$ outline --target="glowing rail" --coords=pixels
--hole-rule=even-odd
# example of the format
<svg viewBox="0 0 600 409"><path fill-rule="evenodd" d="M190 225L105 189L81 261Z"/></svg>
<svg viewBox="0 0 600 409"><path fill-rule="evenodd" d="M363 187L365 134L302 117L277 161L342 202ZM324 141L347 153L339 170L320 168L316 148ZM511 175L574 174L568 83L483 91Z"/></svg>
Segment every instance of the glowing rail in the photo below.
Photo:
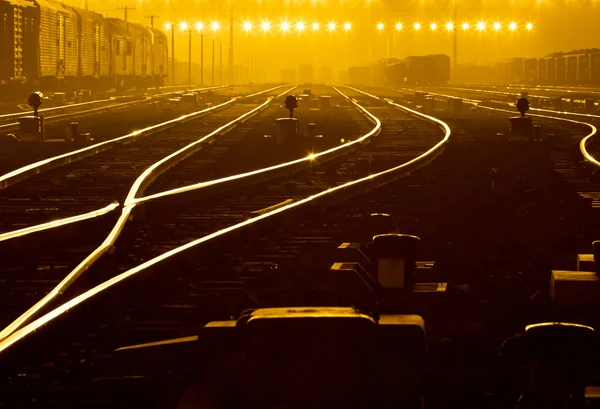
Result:
<svg viewBox="0 0 600 409"><path fill-rule="evenodd" d="M56 111L62 111L83 106L92 105L108 102L116 102L122 99L133 97L136 95L129 95L127 96L117 96L105 99L84 102L64 105L54 107L44 108L38 110L39 113L46 113ZM28 111L16 112L0 115L0 120L6 120L6 121L18 118L25 115L33 115L33 110ZM216 89L229 87L227 84L222 86L205 87L194 89L190 89L190 92L195 91L211 90ZM152 97L170 95L178 93L177 91L170 91L168 92L160 93L149 95ZM186 87L180 86L172 86L186 89Z"/></svg>
<svg viewBox="0 0 600 409"><path fill-rule="evenodd" d="M61 294L107 251L110 249L123 229L135 205L131 200L142 186L146 178L156 169L179 155L191 147L196 145L222 132L231 128L235 124L257 112L269 104L272 99L268 99L264 103L230 122L220 127L209 134L187 146L155 163L142 174L138 178L131 188L125 201L119 218L106 238L98 247L81 262L55 287L39 301L0 332L0 340L5 338L15 331L34 315L47 305L59 295ZM188 118L198 113L194 113L168 122L170 124L183 118ZM261 93L267 93L280 88L284 86L279 86L266 90ZM235 100L231 100L221 105L228 104ZM209 110L219 106L216 106L208 109ZM198 111L203 112L208 110Z"/></svg>
<svg viewBox="0 0 600 409"><path fill-rule="evenodd" d="M338 89L334 87L335 90L348 100L372 122L376 125L371 131L357 139L317 153L313 153L305 157L259 169L239 174L229 176L217 179L198 183L177 188L138 198L132 197L130 204L136 204L158 199L164 197L183 193L245 178L289 167L303 163L317 160L319 158L340 152L354 145L362 143L379 133L381 129L381 123L378 118L373 115L361 106L349 98Z"/></svg>
<svg viewBox="0 0 600 409"><path fill-rule="evenodd" d="M591 132L584 137L580 142L579 147L584 159L592 164L596 167L600 167L600 162L589 153L587 146L597 134L597 127L589 123L556 116L536 114L528 114L529 116L553 120L568 122L589 127ZM600 115L589 114L567 111L560 111L538 108L529 108L533 111L551 113L559 115L575 116L593 119L600 119ZM480 108L494 111L514 114L514 111L497 108L489 107L481 105L482 101L480 100L468 99L461 98L462 100L476 105ZM429 94L446 98L458 98L454 96L432 92L428 92ZM409 90L414 91L414 89L402 88L405 90Z"/></svg>
<svg viewBox="0 0 600 409"><path fill-rule="evenodd" d="M402 171L410 171L427 162L439 154L451 137L451 130L446 123L438 119L389 101L387 103L413 115L437 125L444 130L444 136L439 142L424 153L402 164L371 175L330 188L308 197L280 207L234 225L228 227L192 241L186 244L171 250L126 271L106 281L70 300L27 325L11 334L2 338L0 342L0 353L6 350L20 340L36 331L49 322L78 305L88 300L97 294L142 271L176 254L213 239L289 210L300 206L338 191L348 189L366 182ZM379 100L380 98L351 87L346 87Z"/></svg>
<svg viewBox="0 0 600 409"><path fill-rule="evenodd" d="M111 231L102 244L89 255L46 296L8 326L0 332L0 340L3 339L19 327L42 308L64 291L79 277L103 254L112 246L124 227L135 205L131 203L131 198L135 196L137 192L141 187L146 178L156 169L190 148L202 142L215 135L219 134L238 122L252 115L269 104L272 100L267 100L266 102L214 131L197 141L164 158L147 169L136 181L129 192L122 211L121 215ZM253 95L269 92L284 86L278 86ZM224 104L231 103L232 99Z"/></svg>
<svg viewBox="0 0 600 409"><path fill-rule="evenodd" d="M146 136L156 132L161 131L181 122L223 107L235 102L235 98L226 102L167 121L162 123L150 126L143 129L132 132L126 135L102 142L86 147L49 158L30 164L0 176L0 189L3 189L19 181L49 169L69 163L83 158L87 156L96 154L110 148L114 145L122 142L128 139L142 136ZM265 91L266 92L282 87L278 86Z"/></svg>
<svg viewBox="0 0 600 409"><path fill-rule="evenodd" d="M34 233L82 221L98 217L108 213L120 206L118 202L112 202L112 203L100 209L94 210L87 213L77 215L70 217L57 220L21 229L0 234L0 242L12 239Z"/></svg>

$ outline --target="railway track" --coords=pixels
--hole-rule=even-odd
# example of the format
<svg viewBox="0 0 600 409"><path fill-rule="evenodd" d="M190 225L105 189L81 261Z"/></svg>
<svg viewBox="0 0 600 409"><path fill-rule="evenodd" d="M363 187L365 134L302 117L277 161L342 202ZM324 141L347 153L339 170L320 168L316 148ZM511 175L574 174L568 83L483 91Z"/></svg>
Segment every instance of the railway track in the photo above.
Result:
<svg viewBox="0 0 600 409"><path fill-rule="evenodd" d="M497 352L503 340L533 322L562 319L594 325L597 318L590 316L568 316L553 308L548 296L549 269L573 268L575 254L595 239L598 225L595 207L578 195L576 186L555 166L556 153L564 153L571 162L580 159L579 141L591 131L586 125L544 118L545 132L553 134L541 143L502 142L495 134L507 130L506 113L484 109L457 114L433 111L453 128L453 137L444 154L426 166L401 179L393 178L355 190L341 188L343 183L367 176L415 157L441 140L439 130L423 128L380 100L350 89L348 93L383 122L382 132L372 142L330 162L314 164L314 168L252 186L212 195L199 189L140 203L116 245L113 262L105 259L88 272L100 282L104 273L147 260L91 292L82 295L11 336L13 340L50 320L49 325L17 342L4 352L3 377L11 380L6 401L21 403L24 396L58 405L83 407L92 395L97 405L114 403L108 395L95 394L93 388L110 385L110 379L97 380L80 387L82 380L114 376L114 386L130 390L132 383L124 375L142 376L144 396L155 405L161 398L149 388L152 379L178 397L189 381L149 357L131 362L126 351L114 352L118 346L196 334L207 320L228 319L246 308L285 305L353 305L368 300L354 299L325 277L331 265L348 257L335 249L343 242L368 241L372 233L393 230L421 237L420 260L437 260L433 281L449 281L448 292L441 303L429 308L405 306L407 312L425 316L430 353L429 408L501 407L502 391L498 388ZM338 194L320 196L314 206L300 206L291 213L289 207L325 188ZM388 226L373 226L370 213L390 213L392 221ZM368 89L371 94L398 100L398 94L388 90ZM244 227L237 229L224 227L236 222ZM202 239L187 241L212 231Z"/></svg>
<svg viewBox="0 0 600 409"><path fill-rule="evenodd" d="M328 161L320 156L309 168L225 193L218 192L210 197L202 189L141 203L115 244L115 253L95 264L85 275L86 287L108 278L128 267L145 261L148 268L143 265L113 278L108 283L116 283L139 269L138 274L98 294L73 311L78 316L88 316L90 325L79 328L77 337L69 328L79 319L63 321L44 330L47 345L54 343L64 350L60 334L70 332L70 341L78 350L66 354L90 354L92 365L97 368L110 361L114 347L139 340L158 339L177 334L186 334L198 328L207 320L226 317L240 312L241 307L254 305L247 291L257 288L268 291L277 272L274 263L281 263L287 256L280 254L255 262L238 259L239 265L225 265L220 269L218 263L226 259L230 251L214 251L218 248L247 248L250 231L279 231L279 226L296 219L288 215L294 214L299 218L347 199L363 190L362 183L372 188L420 165L422 160L435 156L449 135L449 129L440 130L440 124L424 122L402 112L382 101L374 100L374 105L368 108L384 119L384 131L370 142ZM79 381L100 375L81 367L77 369ZM169 251L172 255L163 263L149 267ZM9 374L13 355L8 355L4 372ZM65 386L76 379L67 375ZM186 247L203 244L183 252ZM367 114L374 123L378 126L372 114ZM374 174L378 174L376 182L372 182ZM77 340L81 336L86 346ZM53 364L53 374L59 369ZM91 335L94 345L88 344ZM40 396L51 391L47 389Z"/></svg>
<svg viewBox="0 0 600 409"><path fill-rule="evenodd" d="M257 96L260 101L239 102L225 106L219 111L206 111L210 115L168 128L130 143L116 146L111 150L44 173L3 190L4 234L0 235L0 246L7 262L2 274L4 295L8 301L3 316L9 320L17 317L46 294L62 280L104 240L119 216L106 213L117 208L117 202L123 202L132 185L148 167L171 153L196 142L195 150L215 136L214 132L244 114L266 104L265 97ZM83 213L93 216L81 224L59 229L54 228L62 221L78 217ZM53 228L43 233L23 234L38 230L44 226ZM269 93L275 95L281 92L279 88ZM98 209L102 209L105 213L97 216ZM277 109L272 108L269 116ZM259 154L260 145L255 153Z"/></svg>
<svg viewBox="0 0 600 409"><path fill-rule="evenodd" d="M178 93L170 93L156 97L148 97L140 100L104 107L90 109L86 106L79 112L71 112L63 114L56 114L51 121L46 118L45 131L45 141L32 141L22 142L17 138L13 138L6 135L0 139L2 147L0 154L0 172L5 173L18 168L37 161L62 154L89 144L93 144L111 139L150 125L168 120L199 109L198 107L180 105L174 108L169 102L169 97ZM249 94L265 88L258 85L206 88L199 93L205 94L207 101L213 104L218 104L238 95ZM76 121L78 125L78 133L91 133L91 140L87 142L69 140L69 125L70 121ZM0 135L9 131L0 129Z"/></svg>
<svg viewBox="0 0 600 409"><path fill-rule="evenodd" d="M142 96L127 96L115 97L99 100L59 106L39 109L39 114L44 117L46 123L52 123L112 110L119 109L142 103L146 103L156 99L167 98L182 93L179 91L162 92L152 93ZM33 115L33 111L23 111L25 112L12 113L0 115L0 132L4 133L18 130L19 124L18 119L23 116L29 115ZM190 88L190 92L196 91L201 92L220 89L229 87L227 86L214 86L212 87L198 87Z"/></svg>
<svg viewBox="0 0 600 409"><path fill-rule="evenodd" d="M180 151L178 161L201 147L201 150L162 176L157 176L165 169L153 170L158 158L162 160L169 148L173 151L177 140L183 145L214 128L216 123L224 123L223 116L216 115L199 127L181 127L141 140L142 144L127 145L119 150L92 157L90 161L83 162L43 174L42 179L16 185L11 197L9 188L7 197L18 198L14 192L38 191L41 185L49 185L53 197L45 197L46 202L61 204L52 208L55 218L70 216L74 208L79 213L87 211L86 204L92 212L112 199L124 202L126 211L131 211L127 201L136 197L132 192L141 194L153 178L159 177L158 183L168 175L168 180L180 182L191 177L195 181L228 176L233 172L247 172L263 166L273 165L282 160L303 158L313 149L327 149L339 145L338 132L343 132L347 138L357 138L362 116L349 106L334 108L336 115L345 125L339 126L328 118L329 111L310 110L306 107L300 109L299 116L301 123L316 122L319 134L314 143L295 146L277 146L271 137L265 137L265 133L273 131L274 119L281 114L281 108L273 104L249 123L243 123L234 130L225 133L228 129L219 128L208 135L212 138L206 145L198 145L187 152ZM5 242L4 251L11 254L11 263L5 267L4 281L5 296L10 300L4 317L11 319L35 303L45 294L44 300L58 295L103 252L113 244L103 239L118 219L119 223L110 234L111 240L118 235L127 218L115 212L59 229L54 229L17 238L21 231L0 235ZM8 220L28 218L29 209L36 210L43 207L32 207L31 201L23 200ZM249 106L239 103L222 112L230 116L239 116L239 111L247 111ZM24 256L34 251L36 255L23 264ZM89 169L97 169L94 183L88 184L93 172ZM316 87L316 94L327 93L327 88ZM116 156L124 166L108 166L113 164ZM93 249L104 240L103 250ZM132 159L140 160L139 166L132 166ZM85 236L80 241L72 242L79 235ZM61 290L52 290L61 281ZM116 204L110 203L111 210L116 209ZM194 133L190 140L189 129ZM134 188L129 189L135 180Z"/></svg>

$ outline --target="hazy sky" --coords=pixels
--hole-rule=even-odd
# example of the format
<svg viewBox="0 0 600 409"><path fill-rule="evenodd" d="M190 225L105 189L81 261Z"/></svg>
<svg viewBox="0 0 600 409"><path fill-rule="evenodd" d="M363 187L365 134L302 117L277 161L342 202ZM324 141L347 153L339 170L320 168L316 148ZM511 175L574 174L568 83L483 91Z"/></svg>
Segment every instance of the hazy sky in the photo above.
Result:
<svg viewBox="0 0 600 409"><path fill-rule="evenodd" d="M250 54L264 66L293 67L304 62L333 66L335 71L345 65L365 64L371 55L372 59L380 59L387 55L399 57L437 53L452 55L453 35L444 30L444 24L453 19L453 1L411 0L407 1L387 0L234 0L234 49L236 61L247 62ZM466 21L472 28L458 33L458 63L485 63L518 56L541 56L551 52L600 46L596 30L599 14L595 1L579 0L539 1L457 0L458 25ZM180 30L178 23L185 20L189 23L219 21L222 27L215 37L223 41L223 61L226 66L229 38L229 0L88 0L89 8L111 17L123 17L123 11L117 9L126 5L136 9L128 11L130 21L149 24L149 19L143 18L152 14L160 16L154 25L164 30L164 24L168 21L176 23L175 38L176 59L188 60L188 35ZM516 21L521 28L527 21L534 25L533 31L508 32L507 27L508 21ZM192 40L193 60L199 59L200 38L195 33ZM205 58L209 57L212 35L208 29L205 38ZM260 25L265 19L272 23L271 31L263 34ZM297 21L306 22L306 32L297 34L295 27ZM484 33L475 31L475 24L479 21L488 22ZM284 21L290 21L290 32L282 34L280 24ZM243 21L253 22L252 32L244 33ZM71 5L83 7L85 0L66 0ZM320 22L320 31L312 33L311 24L315 21ZM328 32L326 25L332 21L337 24L335 32ZM502 23L502 29L497 33L491 28L495 21ZM402 22L405 28L400 32L394 32L395 22ZM376 23L385 22L385 30L377 32ZM342 29L345 22L353 24L349 33ZM412 26L417 21L423 25L418 33ZM429 27L433 21L439 26L434 33Z"/></svg>

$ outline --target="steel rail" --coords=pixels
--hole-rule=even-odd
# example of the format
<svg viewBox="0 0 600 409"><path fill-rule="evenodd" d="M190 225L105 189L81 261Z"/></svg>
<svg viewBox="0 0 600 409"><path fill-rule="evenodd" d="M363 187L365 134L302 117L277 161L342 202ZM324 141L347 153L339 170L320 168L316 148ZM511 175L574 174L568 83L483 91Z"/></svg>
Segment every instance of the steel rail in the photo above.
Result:
<svg viewBox="0 0 600 409"><path fill-rule="evenodd" d="M296 209L320 199L335 192L351 189L359 185L373 181L394 174L406 174L427 163L441 153L450 139L451 133L450 127L444 122L438 119L392 102L385 101L389 104L410 114L435 124L443 130L444 136L440 141L424 153L404 163L377 173L351 181L328 189L300 200L278 207L249 219L197 239L162 254L122 273L100 284L77 296L23 327L2 338L0 342L0 353L4 352L13 345L71 309L124 280L174 255L215 238L237 230L277 215L292 209ZM380 98L351 87L348 88L380 100ZM125 207L130 208L136 205L130 204ZM364 112L368 112L362 105Z"/></svg>
<svg viewBox="0 0 600 409"><path fill-rule="evenodd" d="M177 118L134 131L126 135L101 142L76 150L72 151L36 162L17 169L0 176L0 189L3 189L22 180L47 170L73 162L109 149L118 144L144 136L146 136L169 128L179 123L191 120L199 116L224 107L235 102L239 98L233 98L225 102L205 109L181 116ZM268 92L283 87L277 86L261 92L262 93Z"/></svg>
<svg viewBox="0 0 600 409"><path fill-rule="evenodd" d="M148 184L151 179L156 177L160 174L156 171L164 168L164 166L176 160L193 147L205 142L216 135L230 131L239 123L263 109L273 101L271 97L263 103L194 142L156 162L140 175L131 187L124 204L119 218L103 242L71 271L67 276L39 301L0 332L0 341L15 331L67 289L105 253L112 247L119 236L128 220L135 205L132 201L133 197ZM284 87L278 86L262 92L263 94ZM286 90L280 96L290 91ZM189 114L188 117L195 114Z"/></svg>
<svg viewBox="0 0 600 409"><path fill-rule="evenodd" d="M600 162L590 154L587 148L597 134L597 127L590 123L551 115L531 114L527 114L530 116L545 119L569 122L575 124L590 127L590 132L582 138L579 144L579 149L586 162L590 163L595 167L600 167ZM551 113L558 115L576 116L581 117L595 119L600 119L600 115L587 114L569 111L557 111L548 109L536 108L529 108L533 111ZM484 102L481 100L469 99L461 98L462 100L475 105L479 108L498 112L509 113L514 113L514 111L480 105ZM458 98L455 96L433 92L428 92L429 94L446 98ZM405 90L416 91L413 89L401 88Z"/></svg>

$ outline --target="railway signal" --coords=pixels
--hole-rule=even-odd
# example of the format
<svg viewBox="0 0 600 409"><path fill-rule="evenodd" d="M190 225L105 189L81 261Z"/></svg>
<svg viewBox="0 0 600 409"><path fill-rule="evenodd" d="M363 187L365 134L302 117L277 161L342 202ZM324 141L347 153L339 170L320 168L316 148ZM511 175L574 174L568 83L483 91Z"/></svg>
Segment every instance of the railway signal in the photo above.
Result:
<svg viewBox="0 0 600 409"><path fill-rule="evenodd" d="M43 94L42 93L38 91L31 94L28 99L28 104L33 108L34 112L34 116L39 116L38 114L38 110L39 106L41 106L43 98Z"/></svg>
<svg viewBox="0 0 600 409"><path fill-rule="evenodd" d="M286 97L285 101L285 105L288 110L289 110L290 114L289 118L293 118L293 113L296 108L298 108L298 103L297 99L294 95L290 95Z"/></svg>

